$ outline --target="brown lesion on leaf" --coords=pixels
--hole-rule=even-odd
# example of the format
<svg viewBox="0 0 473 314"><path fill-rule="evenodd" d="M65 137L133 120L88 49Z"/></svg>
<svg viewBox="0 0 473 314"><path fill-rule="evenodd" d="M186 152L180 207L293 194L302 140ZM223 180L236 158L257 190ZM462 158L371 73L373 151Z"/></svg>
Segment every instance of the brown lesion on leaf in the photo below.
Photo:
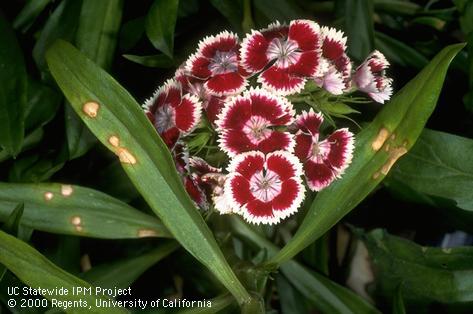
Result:
<svg viewBox="0 0 473 314"><path fill-rule="evenodd" d="M83 105L82 110L88 117L93 118L97 117L100 106L97 102L93 101L88 101L90 102L87 102Z"/></svg>
<svg viewBox="0 0 473 314"><path fill-rule="evenodd" d="M44 195L44 199L47 201L49 201L53 199L54 195L52 192L45 192Z"/></svg>
<svg viewBox="0 0 473 314"><path fill-rule="evenodd" d="M75 216L71 217L71 222L77 232L79 232L83 231L82 220L80 216Z"/></svg>
<svg viewBox="0 0 473 314"><path fill-rule="evenodd" d="M130 164L136 164L137 161L135 156L126 148L124 147L120 147L120 140L118 136L114 135L113 135L108 138L108 142L109 142L111 146L115 148L114 153L118 156L121 163Z"/></svg>
<svg viewBox="0 0 473 314"><path fill-rule="evenodd" d="M73 191L73 187L70 185L61 185L61 193L64 197L68 197L68 196L72 195Z"/></svg>
<svg viewBox="0 0 473 314"><path fill-rule="evenodd" d="M404 141L402 145L398 146L394 146L393 142L396 137L394 133L390 138L391 143L386 144L385 150L388 154L388 159L381 168L372 175L372 179L377 180L381 175L387 175L392 167L399 158L408 152L407 145L408 147L408 142Z"/></svg>
<svg viewBox="0 0 473 314"><path fill-rule="evenodd" d="M372 143L372 148L374 151L378 151L384 144L388 138L389 138L390 134L389 130L383 127L379 130L378 134Z"/></svg>
<svg viewBox="0 0 473 314"><path fill-rule="evenodd" d="M120 143L120 141L118 137L114 135L113 135L109 137L108 142L114 147L119 147Z"/></svg>
<svg viewBox="0 0 473 314"><path fill-rule="evenodd" d="M158 234L155 230L149 229L139 229L137 234L139 238L150 237L157 237L158 235Z"/></svg>

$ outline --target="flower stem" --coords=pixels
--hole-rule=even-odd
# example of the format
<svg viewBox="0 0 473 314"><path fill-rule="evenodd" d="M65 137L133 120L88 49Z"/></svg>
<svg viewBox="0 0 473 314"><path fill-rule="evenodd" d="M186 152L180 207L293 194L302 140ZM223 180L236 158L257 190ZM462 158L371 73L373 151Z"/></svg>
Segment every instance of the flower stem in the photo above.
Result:
<svg viewBox="0 0 473 314"><path fill-rule="evenodd" d="M254 26L254 22L252 18L251 0L244 0L243 3L243 13L242 28L244 33L249 33Z"/></svg>

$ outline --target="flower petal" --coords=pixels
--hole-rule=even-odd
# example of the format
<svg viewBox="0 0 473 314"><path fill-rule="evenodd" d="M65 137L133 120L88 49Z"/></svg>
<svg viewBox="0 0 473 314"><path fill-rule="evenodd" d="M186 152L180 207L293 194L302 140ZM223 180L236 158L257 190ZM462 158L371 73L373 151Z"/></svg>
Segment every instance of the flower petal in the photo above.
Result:
<svg viewBox="0 0 473 314"><path fill-rule="evenodd" d="M280 218L273 213L273 209L271 203L263 202L256 199L246 204L241 213L245 220L251 223L256 224L261 224L259 223L268 224L275 224L279 222Z"/></svg>
<svg viewBox="0 0 473 314"><path fill-rule="evenodd" d="M276 151L267 155L266 160L266 165L267 169L272 171L276 173L282 181L288 180L293 177L300 177L302 174L302 166L300 162L297 157L290 153L286 151Z"/></svg>
<svg viewBox="0 0 473 314"><path fill-rule="evenodd" d="M316 51L308 51L300 54L300 56L297 62L289 67L289 71L294 75L305 77L310 77L314 76L318 73L319 69L320 61L320 54Z"/></svg>
<svg viewBox="0 0 473 314"><path fill-rule="evenodd" d="M261 32L253 30L251 33L246 36L241 45L240 53L240 57L242 65L247 72L253 73L261 71L268 64L270 60L267 58L266 53L270 40L269 42Z"/></svg>
<svg viewBox="0 0 473 314"><path fill-rule="evenodd" d="M264 165L265 161L265 155L258 151L250 151L252 152L247 152L237 155L230 163L227 169L229 173L237 172L248 180L250 180L253 175L257 172L263 170Z"/></svg>
<svg viewBox="0 0 473 314"><path fill-rule="evenodd" d="M334 181L336 177L334 171L330 167L323 163L317 163L309 159L304 165L304 170L307 183L309 187L312 191L319 191L324 188L328 186L330 183Z"/></svg>
<svg viewBox="0 0 473 314"><path fill-rule="evenodd" d="M287 99L282 97L278 97L264 90L260 89L254 89L245 95L251 99L251 110L252 114L262 117L267 120L273 125L279 125L279 126L292 124L293 119L294 111L291 103Z"/></svg>
<svg viewBox="0 0 473 314"><path fill-rule="evenodd" d="M300 182L293 179L286 180L282 184L282 190L280 194L272 201L273 205L273 209L276 215L282 219L283 219L295 213L298 209L303 200L305 192L304 186Z"/></svg>
<svg viewBox="0 0 473 314"><path fill-rule="evenodd" d="M246 204L254 199L253 195L251 194L249 181L246 178L239 174L235 174L237 175L230 176L225 183L232 200L236 208L240 208Z"/></svg>
<svg viewBox="0 0 473 314"><path fill-rule="evenodd" d="M245 97L241 96L237 96L230 99L225 105L216 122L219 131L223 131L233 129L242 129L244 125L251 116L252 114L251 104L251 100Z"/></svg>
<svg viewBox="0 0 473 314"><path fill-rule="evenodd" d="M209 68L210 63L209 59L199 54L195 54L190 56L188 60L186 62L186 69L190 74L194 76L202 79L206 79L211 76L211 72Z"/></svg>
<svg viewBox="0 0 473 314"><path fill-rule="evenodd" d="M176 127L180 129L183 133L189 133L199 123L201 116L202 106L200 101L194 96L187 94L182 98L180 105L175 108L175 119Z"/></svg>
<svg viewBox="0 0 473 314"><path fill-rule="evenodd" d="M220 136L219 143L219 147L231 157L233 157L237 154L254 150L255 150L259 147L250 141L250 139L242 132L238 130L230 130L223 132Z"/></svg>
<svg viewBox="0 0 473 314"><path fill-rule="evenodd" d="M209 79L204 85L208 92L213 95L218 96L228 95L235 94L242 92L246 85L246 80L237 72L229 72L231 73L219 74L214 76Z"/></svg>
<svg viewBox="0 0 473 314"><path fill-rule="evenodd" d="M305 78L297 77L293 75L289 68L283 69L272 66L258 76L258 82L262 84L263 87L273 92L277 93L281 95L287 95L296 93L302 90L306 81Z"/></svg>
<svg viewBox="0 0 473 314"><path fill-rule="evenodd" d="M344 53L346 49L347 38L343 36L343 32L335 29L336 28L330 28L325 26L321 28L323 38L323 42L322 46L323 56L324 57L332 61L334 61L341 57Z"/></svg>
<svg viewBox="0 0 473 314"><path fill-rule="evenodd" d="M291 153L294 149L295 143L292 134L286 132L272 131L269 136L269 137L261 141L257 146L258 150L262 151L264 153L268 153L273 152L279 150L285 150Z"/></svg>
<svg viewBox="0 0 473 314"><path fill-rule="evenodd" d="M302 111L296 118L296 124L297 126L302 132L312 134L310 135L314 136L319 134L319 129L323 122L323 117L322 113L315 113L313 109L312 108L308 111L310 112L304 111Z"/></svg>
<svg viewBox="0 0 473 314"><path fill-rule="evenodd" d="M231 51L237 49L238 45L238 37L236 34L224 31L214 36L208 36L199 42L198 49L198 53L207 58L213 58L216 52L219 51L226 52Z"/></svg>
<svg viewBox="0 0 473 314"><path fill-rule="evenodd" d="M315 50L320 49L321 45L321 39L320 28L318 24L313 21L307 20L294 20L290 22L288 38L297 42L300 49L303 51Z"/></svg>
<svg viewBox="0 0 473 314"><path fill-rule="evenodd" d="M295 145L294 152L297 157L302 161L304 161L309 158L311 152L312 144L312 136L301 132L297 132L299 133L295 135Z"/></svg>
<svg viewBox="0 0 473 314"><path fill-rule="evenodd" d="M330 135L325 141L330 144L330 150L326 158L327 162L334 168L337 170L338 175L342 174L351 162L353 153L354 145L354 136L347 128L337 130Z"/></svg>

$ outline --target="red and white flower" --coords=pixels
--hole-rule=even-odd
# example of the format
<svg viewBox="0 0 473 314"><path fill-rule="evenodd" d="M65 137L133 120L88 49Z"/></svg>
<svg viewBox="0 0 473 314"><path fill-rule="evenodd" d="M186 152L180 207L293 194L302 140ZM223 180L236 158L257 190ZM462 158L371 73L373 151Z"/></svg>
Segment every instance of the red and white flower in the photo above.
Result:
<svg viewBox="0 0 473 314"><path fill-rule="evenodd" d="M265 88L283 95L291 94L299 91L303 88L307 78L316 76L321 69L321 36L319 26L317 23L307 20L294 20L287 26L276 23L270 24L267 28L260 31L253 30L242 42L241 59L243 67L250 73L257 73L262 72L258 77L258 81Z"/></svg>
<svg viewBox="0 0 473 314"><path fill-rule="evenodd" d="M251 89L242 95L234 97L226 103L216 122L220 136L219 143L222 150L232 157L239 153L256 150L266 153L278 150L284 150L292 152L294 147L294 143L293 136L288 132L281 131L276 128L280 127L289 126L293 121L294 111L291 103L284 98L279 96L273 95L267 91L260 89Z"/></svg>
<svg viewBox="0 0 473 314"><path fill-rule="evenodd" d="M305 189L301 181L302 167L298 159L293 155L284 151L278 151L266 154L256 151L252 151L237 155L231 162L228 168L229 175L225 183L225 192L233 204L233 208L249 222L257 224L261 223L268 224L274 224L296 212L303 201Z"/></svg>
<svg viewBox="0 0 473 314"><path fill-rule="evenodd" d="M151 98L147 100L143 106L146 114L166 144L171 148L175 145L181 134L188 134L193 130L200 120L201 114L201 102L194 96L187 94L182 96L182 89L180 84L174 80L168 80L164 85L157 90Z"/></svg>
<svg viewBox="0 0 473 314"><path fill-rule="evenodd" d="M352 64L345 52L347 38L343 36L343 32L335 30L334 28L322 27L321 31L323 39L322 50L322 60L326 65L322 74L314 79L318 86L323 88L334 95L339 95L351 88L351 78Z"/></svg>
<svg viewBox="0 0 473 314"><path fill-rule="evenodd" d="M389 63L386 59L383 54L378 51L373 51L366 59L356 70L354 81L358 88L360 90L367 93L375 102L383 103L389 99L393 92L391 84L393 80L385 76L385 70L389 67Z"/></svg>
<svg viewBox="0 0 473 314"><path fill-rule="evenodd" d="M202 102L202 106L204 110L209 121L214 124L218 114L219 114L224 106L224 103L228 96L216 96L209 93L204 87L205 81L192 76L181 66L175 73L175 79L181 84L183 92L188 93L195 96Z"/></svg>
<svg viewBox="0 0 473 314"><path fill-rule="evenodd" d="M203 86L209 94L217 96L231 95L240 93L245 87L247 83L245 75L247 74L239 65L239 40L237 35L226 31L224 31L215 36L209 36L205 38L200 42L196 53L189 58L186 63L186 69L190 75L205 81Z"/></svg>
<svg viewBox="0 0 473 314"><path fill-rule="evenodd" d="M337 130L330 135L324 140L320 140L319 128L323 122L323 118L322 114L316 114L312 109L308 112L304 111L300 115L296 117L296 126L298 130L295 136L296 140L295 153L298 158L302 161L307 184L312 191L319 191L327 186L342 175L351 162L354 145L354 135L346 128Z"/></svg>

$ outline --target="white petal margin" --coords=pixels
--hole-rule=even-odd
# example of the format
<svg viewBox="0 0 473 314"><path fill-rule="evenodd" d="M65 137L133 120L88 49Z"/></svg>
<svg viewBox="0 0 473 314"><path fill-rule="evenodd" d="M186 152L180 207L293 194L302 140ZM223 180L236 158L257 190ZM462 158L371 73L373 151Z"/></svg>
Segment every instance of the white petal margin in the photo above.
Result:
<svg viewBox="0 0 473 314"><path fill-rule="evenodd" d="M338 167L333 167L336 171L336 178L340 178L342 174L344 174L345 171L351 163L353 158L353 153L355 146L355 140L354 133L350 132L348 128L343 128L338 130L336 130L342 132L347 136L348 142L346 148L346 150L343 155L343 158L345 161L342 167L336 168Z"/></svg>
<svg viewBox="0 0 473 314"><path fill-rule="evenodd" d="M322 26L321 29L322 36L324 40L327 39L334 41L340 44L345 52L346 48L347 37L345 37L343 31L335 29L330 27Z"/></svg>
<svg viewBox="0 0 473 314"><path fill-rule="evenodd" d="M180 83L173 79L168 79L164 84L157 88L151 97L146 100L142 107L145 112L149 112L150 107L151 107L156 99L162 94L166 94L166 97L170 88L176 88L180 90L180 91L182 95L182 89Z"/></svg>
<svg viewBox="0 0 473 314"><path fill-rule="evenodd" d="M194 109L192 113L193 119L194 119L193 126L187 131L183 133L185 134L189 134L194 131L194 130L200 122L203 108L202 103L195 95L186 94L182 97L183 101L185 99L193 103L194 105Z"/></svg>
<svg viewBox="0 0 473 314"><path fill-rule="evenodd" d="M207 36L202 39L198 44L197 53L200 54L202 53L202 50L206 48L206 46L213 44L217 42L222 39L228 38L232 39L235 43L235 48L237 47L239 40L238 36L234 33L226 31L222 31L216 35Z"/></svg>
<svg viewBox="0 0 473 314"><path fill-rule="evenodd" d="M293 105L287 98L277 95L273 94L267 90L263 89L259 87L251 87L249 90L243 93L243 97L247 99L252 100L252 96L260 96L265 97L276 102L278 106L282 111L287 113L292 119L285 125L289 125L294 122L294 117L296 112L293 107Z"/></svg>
<svg viewBox="0 0 473 314"><path fill-rule="evenodd" d="M243 68L248 72L254 74L263 70L264 67L260 69L256 69L249 65L248 62L249 55L248 54L248 46L253 39L254 41L254 37L259 36L260 36L264 37L262 33L259 31L255 30L251 30L251 32L246 35L241 44L240 53L240 61Z"/></svg>

